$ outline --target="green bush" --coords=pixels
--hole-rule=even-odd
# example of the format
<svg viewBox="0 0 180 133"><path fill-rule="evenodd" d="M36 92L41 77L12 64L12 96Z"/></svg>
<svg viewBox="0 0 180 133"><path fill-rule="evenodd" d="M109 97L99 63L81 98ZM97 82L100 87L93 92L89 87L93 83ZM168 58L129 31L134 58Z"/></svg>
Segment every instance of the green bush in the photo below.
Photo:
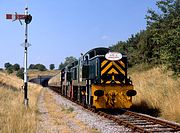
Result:
<svg viewBox="0 0 180 133"><path fill-rule="evenodd" d="M22 79L24 79L24 69L22 68L18 70L16 74L16 76Z"/></svg>
<svg viewBox="0 0 180 133"><path fill-rule="evenodd" d="M16 64L13 65L13 69L14 71L18 71L20 69L20 65L16 63Z"/></svg>
<svg viewBox="0 0 180 133"><path fill-rule="evenodd" d="M13 67L12 66L7 68L7 73L9 74L13 73Z"/></svg>
<svg viewBox="0 0 180 133"><path fill-rule="evenodd" d="M9 67L12 67L12 63L11 65L9 62L4 64L5 70L8 70Z"/></svg>
<svg viewBox="0 0 180 133"><path fill-rule="evenodd" d="M49 68L50 66L50 70L54 70L55 66L54 64L50 64Z"/></svg>

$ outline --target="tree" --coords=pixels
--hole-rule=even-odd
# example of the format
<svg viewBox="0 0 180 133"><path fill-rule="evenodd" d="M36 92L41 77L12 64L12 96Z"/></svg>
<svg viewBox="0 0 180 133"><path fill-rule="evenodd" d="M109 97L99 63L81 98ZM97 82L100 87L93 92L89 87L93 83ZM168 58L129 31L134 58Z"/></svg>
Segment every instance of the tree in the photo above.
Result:
<svg viewBox="0 0 180 133"><path fill-rule="evenodd" d="M39 71L43 71L47 70L45 66L42 64L30 64L29 69L38 69Z"/></svg>
<svg viewBox="0 0 180 133"><path fill-rule="evenodd" d="M18 70L16 74L16 76L22 79L24 79L24 68L22 68Z"/></svg>
<svg viewBox="0 0 180 133"><path fill-rule="evenodd" d="M13 73L13 67L11 66L7 68L7 73L9 74Z"/></svg>
<svg viewBox="0 0 180 133"><path fill-rule="evenodd" d="M66 66L67 65L75 61L76 60L77 60L75 57L71 56L70 57L66 57L65 60L65 62L63 64L62 61L60 65L59 66L59 70L60 70Z"/></svg>
<svg viewBox="0 0 180 133"><path fill-rule="evenodd" d="M45 66L44 65L40 65L38 68L39 71L46 71L47 70Z"/></svg>
<svg viewBox="0 0 180 133"><path fill-rule="evenodd" d="M43 71L47 70L45 66L42 64L36 64L34 68L40 70L38 71Z"/></svg>
<svg viewBox="0 0 180 133"><path fill-rule="evenodd" d="M75 57L71 56L70 57L66 57L65 60L64 64L65 66L75 61L76 60L77 60Z"/></svg>
<svg viewBox="0 0 180 133"><path fill-rule="evenodd" d="M20 69L20 65L16 63L16 64L13 65L13 69L14 71L18 71Z"/></svg>
<svg viewBox="0 0 180 133"><path fill-rule="evenodd" d="M158 64L165 64L175 72L178 73L180 72L180 68L179 66L180 62L179 58L180 52L180 37L179 39L180 33L180 0L159 0L157 3L158 8L160 9L161 13L156 13L156 12L152 10L148 10L148 15L146 16L148 25L149 35L150 33L150 39L148 39L152 42L153 46L153 55L154 59L158 60Z"/></svg>
<svg viewBox="0 0 180 133"><path fill-rule="evenodd" d="M60 70L64 68L65 66L61 61L61 65L60 63L58 69Z"/></svg>
<svg viewBox="0 0 180 133"><path fill-rule="evenodd" d="M55 65L54 64L50 64L49 68L51 69L49 70L53 70L55 67Z"/></svg>
<svg viewBox="0 0 180 133"><path fill-rule="evenodd" d="M149 53L147 47L147 32L143 30L133 35L131 35L131 37L126 41L120 41L115 45L114 45L109 48L113 51L119 52L123 54L127 54L128 56L128 64L129 68L131 66L145 62L149 59Z"/></svg>
<svg viewBox="0 0 180 133"><path fill-rule="evenodd" d="M30 64L29 69L35 69L35 65L34 64Z"/></svg>
<svg viewBox="0 0 180 133"><path fill-rule="evenodd" d="M13 65L9 63L9 62L4 64L5 70L6 70Z"/></svg>

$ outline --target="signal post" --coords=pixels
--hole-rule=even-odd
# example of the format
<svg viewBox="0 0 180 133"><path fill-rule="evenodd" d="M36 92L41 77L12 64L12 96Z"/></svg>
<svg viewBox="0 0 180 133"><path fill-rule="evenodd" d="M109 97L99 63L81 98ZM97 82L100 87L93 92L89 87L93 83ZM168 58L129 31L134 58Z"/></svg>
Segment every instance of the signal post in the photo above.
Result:
<svg viewBox="0 0 180 133"><path fill-rule="evenodd" d="M22 20L24 20L25 24L25 40L23 44L22 45L24 48L24 104L27 108L28 104L28 78L27 73L28 75L27 70L27 54L28 48L30 45L28 42L28 24L32 21L32 17L29 13L28 15L28 7L26 7L25 10L25 14L16 14L18 13L12 14L6 14L6 19L10 19L14 21L19 20L20 24L22 25L21 19Z"/></svg>

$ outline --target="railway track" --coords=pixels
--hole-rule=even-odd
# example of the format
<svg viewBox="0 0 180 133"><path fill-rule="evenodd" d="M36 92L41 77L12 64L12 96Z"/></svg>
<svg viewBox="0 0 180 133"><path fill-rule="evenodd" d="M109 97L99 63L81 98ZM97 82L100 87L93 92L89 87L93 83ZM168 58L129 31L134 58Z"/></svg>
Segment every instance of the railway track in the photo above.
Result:
<svg viewBox="0 0 180 133"><path fill-rule="evenodd" d="M91 108L84 106L84 108L98 114L99 115L111 120L112 120L122 126L123 125L126 127L130 128L133 132L149 133L160 132L168 132L166 133L173 132L180 133L180 124L177 124L169 122L165 120L163 120L149 116L126 110L122 109L119 110L115 112L99 111L97 111L93 108ZM56 92L60 94L57 90L58 87L51 86L50 88ZM77 102L78 101L73 101L73 100L68 98L68 99L82 106L83 106L82 104Z"/></svg>
<svg viewBox="0 0 180 133"><path fill-rule="evenodd" d="M180 125L178 124L171 123L167 121L158 119L153 117L148 116L134 112L133 112L126 110L125 110L122 109L117 112L113 114L107 113L100 111L99 110L98 114L112 120L116 122L120 125L123 125L130 128L134 131L145 133L163 132L178 132L180 133Z"/></svg>

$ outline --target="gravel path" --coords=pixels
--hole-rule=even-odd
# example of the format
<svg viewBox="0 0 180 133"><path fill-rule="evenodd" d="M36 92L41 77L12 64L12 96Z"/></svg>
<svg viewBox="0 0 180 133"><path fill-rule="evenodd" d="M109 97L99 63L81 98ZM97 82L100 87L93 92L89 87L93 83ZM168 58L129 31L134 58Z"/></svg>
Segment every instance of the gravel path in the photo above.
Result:
<svg viewBox="0 0 180 133"><path fill-rule="evenodd" d="M47 88L44 88L41 92L38 102L38 112L39 112L37 129L36 133L98 133L97 129L91 128L77 119L75 117L75 113L72 108L68 107L63 106L65 105L60 104L56 104L56 101L54 97L57 95Z"/></svg>
<svg viewBox="0 0 180 133"><path fill-rule="evenodd" d="M42 133L47 132L45 133L54 132L58 132L56 127L53 125L51 121L52 121L48 113L48 111L46 107L45 108L44 97L44 91L41 91L41 92L38 103L39 115L40 113L39 118L39 122L37 126L37 133Z"/></svg>
<svg viewBox="0 0 180 133"><path fill-rule="evenodd" d="M131 130L122 126L120 126L112 121L97 115L89 111L84 110L83 107L80 106L68 100L63 97L62 97L56 93L51 90L48 91L51 93L55 96L53 97L58 105L62 105L66 107L67 108L73 108L73 112L75 112L76 113L75 118L78 119L86 124L92 128L94 128L98 130L99 132L106 133L120 133L131 132Z"/></svg>

